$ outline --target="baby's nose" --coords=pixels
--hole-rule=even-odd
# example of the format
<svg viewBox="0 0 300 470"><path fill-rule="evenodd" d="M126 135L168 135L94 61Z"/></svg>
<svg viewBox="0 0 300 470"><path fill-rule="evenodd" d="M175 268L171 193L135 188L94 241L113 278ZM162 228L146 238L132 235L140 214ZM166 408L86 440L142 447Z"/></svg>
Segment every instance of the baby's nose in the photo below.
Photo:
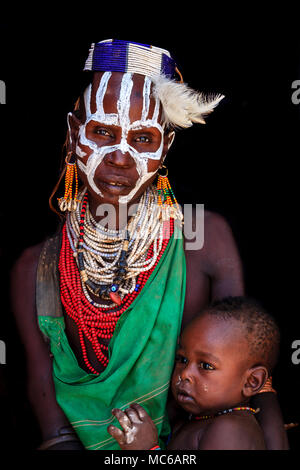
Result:
<svg viewBox="0 0 300 470"><path fill-rule="evenodd" d="M194 378L194 366L191 364L189 362L181 372L181 377L183 381L186 380L190 381L188 382L193 382Z"/></svg>

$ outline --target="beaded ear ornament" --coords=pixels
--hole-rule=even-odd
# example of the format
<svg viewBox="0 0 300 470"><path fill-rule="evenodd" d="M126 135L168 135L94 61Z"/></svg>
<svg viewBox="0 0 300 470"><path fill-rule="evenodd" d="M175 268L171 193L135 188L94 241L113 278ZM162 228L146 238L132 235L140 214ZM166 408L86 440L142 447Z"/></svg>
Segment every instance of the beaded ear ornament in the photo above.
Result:
<svg viewBox="0 0 300 470"><path fill-rule="evenodd" d="M179 219L183 224L183 214L172 189L168 177L168 170L166 166L162 165L165 170L165 175L158 174L157 184L158 200L158 204L161 208L162 220L165 221L170 219L168 218Z"/></svg>
<svg viewBox="0 0 300 470"><path fill-rule="evenodd" d="M65 189L64 196L58 199L58 203L59 207L62 212L67 211L76 211L77 205L82 202L78 198L78 176L76 160L72 162L71 161L73 154L72 152L69 152L65 160L66 164L65 177ZM73 186L74 188L74 197L73 194Z"/></svg>

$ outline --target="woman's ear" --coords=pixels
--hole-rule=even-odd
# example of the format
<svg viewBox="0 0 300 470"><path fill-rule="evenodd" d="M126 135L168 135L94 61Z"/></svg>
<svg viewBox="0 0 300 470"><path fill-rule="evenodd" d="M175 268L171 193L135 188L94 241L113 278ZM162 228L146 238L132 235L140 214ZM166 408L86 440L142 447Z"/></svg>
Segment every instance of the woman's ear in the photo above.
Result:
<svg viewBox="0 0 300 470"><path fill-rule="evenodd" d="M175 136L175 131L169 131L164 134L164 141L162 157L162 162L163 162L174 140Z"/></svg>
<svg viewBox="0 0 300 470"><path fill-rule="evenodd" d="M248 398L258 393L265 383L268 378L268 371L266 367L260 365L248 369L246 375L245 382L242 391L243 395Z"/></svg>
<svg viewBox="0 0 300 470"><path fill-rule="evenodd" d="M68 145L69 147L69 151L76 153L76 143L78 138L79 128L82 123L81 122L79 118L74 113L70 112L69 112L67 116L68 131L69 139Z"/></svg>

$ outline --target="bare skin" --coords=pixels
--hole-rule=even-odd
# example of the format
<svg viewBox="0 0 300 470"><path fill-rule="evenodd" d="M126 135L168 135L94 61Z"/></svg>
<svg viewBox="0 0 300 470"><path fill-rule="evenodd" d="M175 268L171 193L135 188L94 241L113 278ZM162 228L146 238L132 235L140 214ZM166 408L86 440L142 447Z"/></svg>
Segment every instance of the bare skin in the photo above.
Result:
<svg viewBox="0 0 300 470"><path fill-rule="evenodd" d="M63 412L56 402L52 373L52 365L48 349L38 328L35 300L35 287L37 266L42 244L26 249L16 263L11 272L11 297L12 307L20 334L26 352L28 368L28 390L29 398L40 425L43 440L56 436L59 428L69 424ZM187 274L185 303L184 307L182 327L186 325L198 312L212 300L231 295L244 295L244 288L242 266L238 251L230 228L225 219L217 214L206 211L204 225L204 247L197 251L185 250ZM125 175L133 187L137 178L134 162L129 155L116 151L105 157L96 173L100 183L110 174ZM90 188L84 174L80 173L81 178L88 188L91 211L96 218L96 209L99 204L109 202L118 209L118 199L114 191L106 190L103 199ZM78 333L72 321L65 315L67 336L80 366L88 372L82 359ZM141 113L141 85L137 79L135 85L137 91L131 103L132 120ZM94 133L98 146L107 145L106 138L117 140L121 136L111 128L106 132ZM165 133L162 160L149 161L149 171L156 171L160 167L167 152L169 143L169 135ZM71 131L73 151L76 145L80 120L73 114L71 125ZM104 101L108 113L116 108L116 97L110 89ZM101 368L91 348L88 348L89 359L94 368L101 373ZM80 448L80 444L67 443L52 448ZM136 203L148 184L144 184L135 195L132 203ZM147 146L149 142L140 138L141 134L132 136L139 144ZM124 195L132 188L122 188ZM94 81L100 80L96 73ZM153 177L147 183L152 183Z"/></svg>
<svg viewBox="0 0 300 470"><path fill-rule="evenodd" d="M245 412L234 411L231 415L221 416L214 419L203 422L196 421L185 424L178 430L171 442L168 446L168 450L182 449L195 450L264 450L266 448L262 432L255 418Z"/></svg>
<svg viewBox="0 0 300 470"><path fill-rule="evenodd" d="M171 440L167 446L167 451L174 450L265 450L266 448L263 433L255 418L247 412L239 411L235 411L229 415L223 415L216 418L204 420L186 420L178 422L173 431ZM140 405L134 403L124 411L115 408L112 412L121 425L121 429L114 426L109 426L108 431L118 442L122 450L148 450L153 448L158 445L158 438L157 431L151 419L147 413Z"/></svg>
<svg viewBox="0 0 300 470"><path fill-rule="evenodd" d="M196 318L184 329L176 355L171 384L171 391L176 402L186 413L185 418L177 420L173 426L172 435L167 450L261 450L266 448L262 431L255 418L247 410L235 410L229 414L213 417L220 411L248 405L249 399L259 391L268 376L268 372L263 362L258 358L250 355L249 348L241 322L236 320L226 321L203 313ZM157 432L150 417L140 405L134 404L123 412L117 408L112 412L121 425L121 429L113 425L108 426L108 432L117 440L122 450L144 450L153 448L158 442ZM241 350L246 353L242 355L238 354Z"/></svg>

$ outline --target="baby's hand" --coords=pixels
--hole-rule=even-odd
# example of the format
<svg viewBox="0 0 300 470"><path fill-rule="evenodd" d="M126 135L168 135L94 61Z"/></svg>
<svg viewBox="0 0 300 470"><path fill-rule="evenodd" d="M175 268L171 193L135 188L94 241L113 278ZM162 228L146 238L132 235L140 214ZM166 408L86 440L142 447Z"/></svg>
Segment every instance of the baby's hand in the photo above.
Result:
<svg viewBox="0 0 300 470"><path fill-rule="evenodd" d="M133 403L124 412L119 409L113 409L112 414L117 418L123 429L123 431L111 424L107 429L109 434L116 439L122 450L148 450L158 444L158 436L156 427L148 414L140 405Z"/></svg>

